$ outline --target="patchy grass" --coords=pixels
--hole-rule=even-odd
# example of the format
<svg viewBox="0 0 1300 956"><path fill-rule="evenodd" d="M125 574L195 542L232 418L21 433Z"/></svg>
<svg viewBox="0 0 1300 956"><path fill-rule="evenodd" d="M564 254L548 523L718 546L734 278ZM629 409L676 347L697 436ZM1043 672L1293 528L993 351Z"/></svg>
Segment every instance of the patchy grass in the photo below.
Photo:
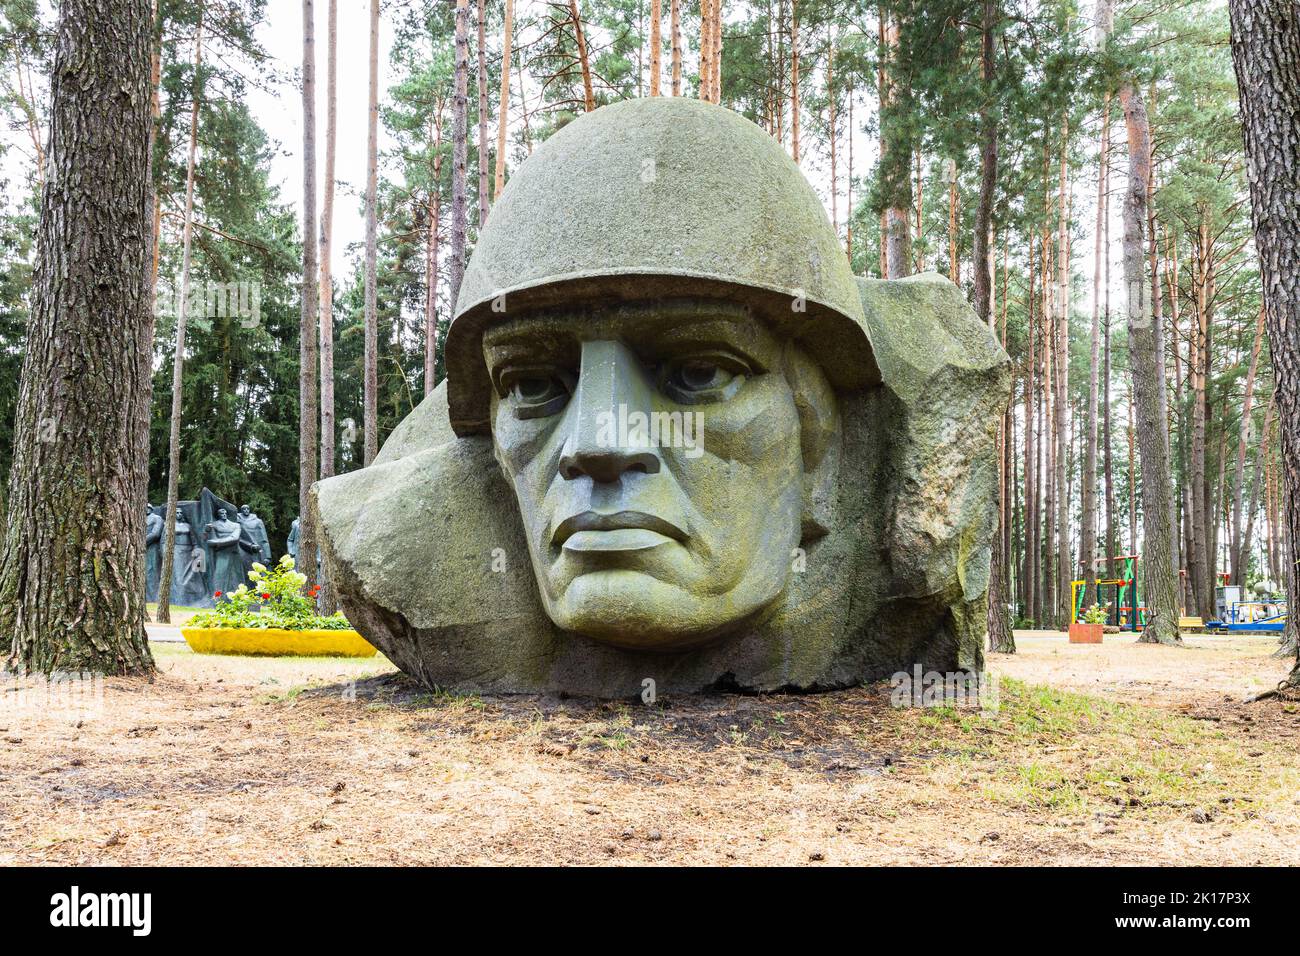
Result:
<svg viewBox="0 0 1300 956"><path fill-rule="evenodd" d="M998 711L893 708L883 685L811 696L718 696L661 700L655 706L543 697L482 697L419 689L379 659L254 659L192 655L184 645L154 645L161 671L156 680L106 679L101 711L77 724L47 710L0 711L0 863L113 863L324 864L673 862L770 863L1300 863L1300 717L1293 703L1244 704L1237 690L1283 669L1264 645L1211 645L1194 651L1116 646L1082 652L1044 638L1025 641L1017 658L993 662L1002 674Z"/></svg>

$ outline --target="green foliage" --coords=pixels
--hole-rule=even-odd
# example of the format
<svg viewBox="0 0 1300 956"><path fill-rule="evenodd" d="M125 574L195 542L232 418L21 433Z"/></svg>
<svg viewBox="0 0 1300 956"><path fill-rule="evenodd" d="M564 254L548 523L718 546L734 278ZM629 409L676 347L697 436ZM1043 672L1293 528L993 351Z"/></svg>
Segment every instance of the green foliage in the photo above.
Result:
<svg viewBox="0 0 1300 956"><path fill-rule="evenodd" d="M241 583L235 592L227 594L218 593L219 600L214 609L197 613L190 619L189 626L197 628L274 628L290 630L345 630L352 627L341 613L326 617L318 615L315 610L315 596L319 589L317 585L309 594L304 592L306 576L294 570L294 559L286 555L270 570L260 563L254 563L248 575L252 587Z"/></svg>
<svg viewBox="0 0 1300 956"><path fill-rule="evenodd" d="M1107 622L1108 613L1106 608L1099 604L1094 603L1092 606L1084 610L1081 616L1081 623L1096 625L1103 625Z"/></svg>

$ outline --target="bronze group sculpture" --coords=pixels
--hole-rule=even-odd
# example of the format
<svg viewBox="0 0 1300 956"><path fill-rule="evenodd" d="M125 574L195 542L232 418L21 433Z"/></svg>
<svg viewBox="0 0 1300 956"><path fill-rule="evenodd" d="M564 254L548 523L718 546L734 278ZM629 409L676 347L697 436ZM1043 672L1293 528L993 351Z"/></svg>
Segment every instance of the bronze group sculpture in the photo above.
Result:
<svg viewBox="0 0 1300 956"><path fill-rule="evenodd" d="M996 480L995 434L1009 385L1006 355L951 282L931 274L894 282L855 280L816 193L774 140L735 113L697 100L658 98L605 106L556 133L516 172L480 234L444 348L448 380L396 428L371 467L319 483L312 492L332 581L348 619L400 667L430 686L491 691L560 691L611 696L636 695L650 678L658 690L832 688L906 669L973 670L981 665Z"/></svg>

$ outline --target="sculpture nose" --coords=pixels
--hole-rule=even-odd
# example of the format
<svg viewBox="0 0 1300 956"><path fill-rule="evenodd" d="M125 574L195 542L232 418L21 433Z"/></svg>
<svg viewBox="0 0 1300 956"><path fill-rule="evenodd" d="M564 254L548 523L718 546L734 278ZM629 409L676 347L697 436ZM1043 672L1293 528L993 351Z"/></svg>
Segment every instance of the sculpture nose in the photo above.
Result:
<svg viewBox="0 0 1300 956"><path fill-rule="evenodd" d="M586 476L598 483L616 482L627 471L655 474L660 470L661 462L658 449L649 443L645 429L636 427L637 412L648 418L652 409L651 387L635 354L619 341L602 341L583 342L579 376L575 392L576 409L559 463L559 472L567 481Z"/></svg>

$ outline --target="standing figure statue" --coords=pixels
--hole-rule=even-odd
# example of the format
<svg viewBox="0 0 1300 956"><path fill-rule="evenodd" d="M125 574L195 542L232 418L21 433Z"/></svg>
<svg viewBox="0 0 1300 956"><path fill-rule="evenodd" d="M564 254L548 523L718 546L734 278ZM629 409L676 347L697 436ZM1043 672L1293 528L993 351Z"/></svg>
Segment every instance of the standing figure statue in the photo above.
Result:
<svg viewBox="0 0 1300 956"><path fill-rule="evenodd" d="M161 570L161 541L164 529L164 522L160 515L154 512L152 505L147 505L145 513L146 579L146 601L153 602L158 600Z"/></svg>
<svg viewBox="0 0 1300 956"><path fill-rule="evenodd" d="M206 580L207 562L206 555L192 527L187 520L183 509L177 508L173 550L173 574L170 601L172 606L197 607L210 606L210 592Z"/></svg>
<svg viewBox="0 0 1300 956"><path fill-rule="evenodd" d="M252 510L250 505L244 504L240 509L236 519L241 526L245 534L247 549L249 541L254 546L253 559L269 565L271 561L271 547L265 525L262 519Z"/></svg>
<svg viewBox="0 0 1300 956"><path fill-rule="evenodd" d="M240 547L242 528L239 522L230 519L226 508L217 508L215 519L205 527L206 546L209 553L210 575L210 584L215 596L219 592L223 595L233 591L245 581L246 573Z"/></svg>
<svg viewBox="0 0 1300 956"><path fill-rule="evenodd" d="M292 522L290 532L287 539L286 546L288 555L296 561L298 553L298 546L300 534L300 519L296 516Z"/></svg>

